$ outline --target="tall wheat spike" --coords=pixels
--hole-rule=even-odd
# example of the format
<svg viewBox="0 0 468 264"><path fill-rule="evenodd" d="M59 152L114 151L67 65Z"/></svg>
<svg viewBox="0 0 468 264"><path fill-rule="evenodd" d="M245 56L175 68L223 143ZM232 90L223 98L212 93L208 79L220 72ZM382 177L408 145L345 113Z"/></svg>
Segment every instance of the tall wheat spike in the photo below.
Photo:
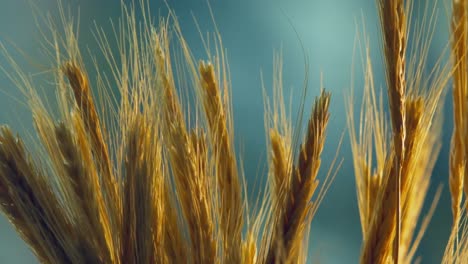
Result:
<svg viewBox="0 0 468 264"><path fill-rule="evenodd" d="M452 141L450 157L450 172L449 183L452 200L453 226L457 234L458 225L461 217L460 208L463 197L463 189L468 195L468 187L464 184L467 173L466 164L468 151L466 147L467 134L467 130L466 120L468 111L467 106L468 87L467 78L467 67L466 52L468 43L467 38L468 23L467 10L467 1L453 1L452 8L451 33L452 33L452 61L454 70L453 73L453 99L454 131L452 137Z"/></svg>
<svg viewBox="0 0 468 264"><path fill-rule="evenodd" d="M467 237L466 220L468 216L466 213L466 198L468 194L467 175L468 170L466 166L468 153L467 144L468 136L467 123L466 118L468 117L467 98L468 94L467 71L468 67L467 60L467 47L468 43L467 39L468 29L468 2L464 0L460 1L452 1L452 12L450 28L451 30L451 54L453 73L453 88L452 92L453 108L454 131L452 135L449 170L449 184L452 203L452 208L453 222L451 235L446 247L443 263L461 263L468 258Z"/></svg>
<svg viewBox="0 0 468 264"><path fill-rule="evenodd" d="M355 129L352 103L349 104L349 114L348 123L352 147L363 236L363 245L361 253L361 263L411 263L428 221L428 215L417 234L416 226L422 210L429 185L429 180L440 145L441 122L440 103L444 88L450 76L450 68L439 61L425 78L425 71L427 54L436 18L434 8L432 12L425 11L422 25L416 26L413 47L409 55L406 50L412 6L412 1L389 1L383 0L379 2L387 80L387 91L390 111L391 129L392 133L388 136L384 119L382 97L377 100L368 48L364 50L364 72L365 76L364 99L359 120L360 126L358 130ZM376 169L372 169L374 154L376 158Z"/></svg>
<svg viewBox="0 0 468 264"><path fill-rule="evenodd" d="M328 176L321 185L317 179L329 116L330 93L323 91L313 105L305 137L298 153L293 153L292 138L293 130L286 115L282 92L276 89L274 95L275 109L266 108L266 117L281 115L267 131L271 141L270 186L257 214L249 216L242 177L234 144L228 63L219 32L214 35L214 50L207 49L207 59L197 64L172 11L155 26L146 1L140 1L142 21L137 20L136 6L122 5L122 17L115 29L117 52L111 49L108 35L98 27L95 34L102 54L110 67L112 79L107 81L98 71L96 83L92 81L80 52L74 24L68 20L59 1L63 28L62 32L50 22L53 41L48 42L56 60L55 71L58 117L53 115L54 110L37 93L34 81L23 72L2 45L2 53L16 72L6 74L28 98L40 144L34 151L27 146L5 126L0 129L0 205L2 211L28 244L41 263L286 263L305 263L307 258L309 228L314 214L333 178ZM180 96L182 83L193 90L196 97L196 107L190 108ZM275 80L281 80L280 67L275 70ZM110 91L113 86L118 87L117 96ZM117 97L121 99L116 105L112 100ZM177 46L182 53L173 53Z"/></svg>

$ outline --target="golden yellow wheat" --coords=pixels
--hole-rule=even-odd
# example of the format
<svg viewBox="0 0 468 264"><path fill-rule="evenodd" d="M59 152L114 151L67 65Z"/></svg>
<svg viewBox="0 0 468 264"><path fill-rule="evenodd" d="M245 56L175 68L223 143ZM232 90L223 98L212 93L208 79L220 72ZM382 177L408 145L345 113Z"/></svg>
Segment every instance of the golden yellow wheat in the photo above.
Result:
<svg viewBox="0 0 468 264"><path fill-rule="evenodd" d="M145 1L141 1L143 21L138 21L135 6L122 6L122 17L115 36L108 36L98 28L96 35L103 56L111 70L111 82L98 73L96 84L91 82L79 51L74 22L66 20L62 10L63 35L53 27L49 44L56 61L54 75L56 86L58 113L39 96L34 83L19 67L2 45L1 50L14 70L5 74L27 96L40 146L33 151L5 125L0 130L0 208L42 263L306 263L311 222L336 172L334 159L323 183L318 178L329 118L330 93L322 89L313 104L304 137L298 138L300 128L293 126L283 99L281 55L274 56L273 101L265 95L265 126L268 137L268 185L259 207L249 211L242 172L234 142L234 127L231 108L229 68L219 31L204 41L207 56L201 60L195 59L172 11L155 26ZM348 122L363 242L360 263L414 263L417 249L438 201L439 189L426 216L421 217L433 167L441 145L441 107L447 82L453 77L454 128L450 156L449 187L452 199L453 226L442 263L468 263L468 220L463 198L468 196L467 176L468 130L467 34L468 28L468 0L454 0L451 22L451 65L439 62L428 72L425 67L436 14L427 8L422 24L411 31L413 1L393 0L378 0L386 74L386 88L390 114L388 123L383 107L383 96L376 92L368 46L364 50L364 99L356 126L353 100L348 105ZM181 93L188 86L195 97L195 105L191 107ZM408 49L411 32L416 32L412 49ZM110 37L115 37L117 53L109 43ZM118 89L117 96L110 91L114 84ZM93 90L99 93L96 101Z"/></svg>
<svg viewBox="0 0 468 264"><path fill-rule="evenodd" d="M385 59L388 101L390 110L390 125L388 129L385 119L382 96L378 97L375 92L372 68L368 47L364 52L364 101L362 105L358 129L356 129L353 111L353 102L349 103L348 123L353 155L363 239L360 263L412 263L417 249L440 194L440 189L433 201L433 205L422 221L419 230L416 229L428 190L432 169L440 148L441 122L441 101L447 83L453 71L455 80L454 91L454 102L456 115L464 115L460 109L467 97L461 94L464 76L468 73L462 68L466 61L461 49L466 49L466 39L461 39L462 20L468 19L458 9L467 7L459 1L454 1L453 22L452 27L454 38L452 49L456 62L453 70L439 60L432 70L425 70L425 63L436 17L433 12L425 11L423 23L416 26L412 50L407 50L413 3L409 1L398 0L392 1L378 0L383 36L383 51ZM447 247L452 249L455 245L456 250L446 250L445 262L448 258L448 254L454 254L447 263L463 263L467 260L464 246L466 238L466 230L458 230L462 215L460 210L462 181L461 175L465 175L464 167L466 154L457 148L463 148L463 117L457 117L451 160L450 189L452 194L454 221L454 230ZM461 249L457 245L457 238L460 232L462 236Z"/></svg>
<svg viewBox="0 0 468 264"><path fill-rule="evenodd" d="M35 91L34 83L20 72L8 75L28 97L42 151L31 153L7 127L3 127L0 136L1 159L0 174L1 205L4 212L42 263L305 263L307 250L306 233L329 180L320 185L317 179L329 115L330 94L324 91L315 102L304 141L298 153L291 153L292 131L271 129L271 179L273 188L257 214L249 216L235 149L229 94L230 90L228 66L219 34L214 34L214 50L207 49L207 60L197 64L172 13L157 26L150 24L149 10L143 10L143 27L136 19L134 7L122 6L124 10L118 37L118 55L109 48L107 35L100 31L96 32L104 55L111 68L121 99L117 108L103 101L110 110L104 117L92 94L93 86L82 61L72 22L65 22L65 37L53 34L55 44L57 93L60 116L58 121ZM179 95L181 82L187 84L195 90L196 100L195 111L187 112L187 106ZM274 95L277 107L269 113L273 116L284 115L284 103L281 91ZM175 44L181 49L180 58L172 58ZM103 98L111 98L108 90L99 91ZM284 118L274 125L289 126ZM15 69L15 61L4 51ZM287 144L282 137L290 138ZM29 155L38 155L34 160ZM317 189L323 190L314 196Z"/></svg>

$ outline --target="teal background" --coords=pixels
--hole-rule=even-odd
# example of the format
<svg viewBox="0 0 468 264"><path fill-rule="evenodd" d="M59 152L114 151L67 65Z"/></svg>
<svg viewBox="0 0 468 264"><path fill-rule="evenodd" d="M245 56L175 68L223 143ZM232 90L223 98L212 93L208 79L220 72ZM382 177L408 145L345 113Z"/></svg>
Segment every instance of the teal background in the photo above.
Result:
<svg viewBox="0 0 468 264"><path fill-rule="evenodd" d="M332 92L331 114L327 139L322 158L323 162L320 177L324 177L333 158L341 136L346 129L345 101L353 84L357 100L362 96L362 73L359 61L352 63L356 29L362 30L363 18L370 44L377 87L384 86L384 74L380 52L380 31L375 0L212 0L211 5L227 51L231 72L236 147L242 157L249 188L255 194L254 184L263 184L263 174L266 162L265 137L263 122L263 101L260 76L262 70L267 87L271 87L273 53L281 49L284 57L284 85L286 94L293 93L293 110L298 105L304 76L304 54L301 49L302 41L310 64L309 75L309 89L306 100L306 113L308 114L314 97L319 94L321 72L325 88ZM344 163L312 223L310 259L323 263L358 263L361 235L350 147L347 132L339 156ZM34 12L44 15L48 12L58 21L56 0L0 0L0 42L4 44L25 71L40 79L50 66L47 56L42 53L38 44L42 38L33 16ZM419 254L422 258L422 263L439 263L447 240L451 222L450 201L447 181L449 144L452 131L452 116L450 100L446 101L443 146L435 168L429 199L440 182L444 185L444 193L430 227L420 247ZM100 56L93 34L94 22L106 29L110 29L109 17L116 21L120 14L120 0L63 0L64 5L80 11L80 40L85 56L87 48L95 55ZM203 31L213 31L213 26L205 0L168 1L169 5L175 10L187 39L198 59L205 59L197 30L193 22L192 12L199 22ZM22 98L19 92L4 74L0 74L0 123L6 123L23 134L29 134L32 128L30 114L27 109L12 98ZM35 258L2 215L0 219L0 263L36 263ZM449 4L440 0L437 5L439 15L428 63L434 63L448 42L448 16ZM162 1L150 1L154 16L168 12ZM415 2L415 11L421 13L422 0ZM6 60L0 56L0 65L9 69ZM355 78L352 84L351 74L354 66ZM16 50L24 51L30 57L26 57ZM355 107L360 108L360 101L356 100ZM35 12L31 4L38 6ZM427 1L432 6L434 1Z"/></svg>

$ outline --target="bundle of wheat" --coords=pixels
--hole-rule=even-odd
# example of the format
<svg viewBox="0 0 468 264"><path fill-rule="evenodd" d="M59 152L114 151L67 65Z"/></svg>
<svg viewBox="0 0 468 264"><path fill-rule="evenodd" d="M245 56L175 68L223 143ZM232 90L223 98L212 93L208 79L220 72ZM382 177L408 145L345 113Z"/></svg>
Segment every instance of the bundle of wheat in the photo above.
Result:
<svg viewBox="0 0 468 264"><path fill-rule="evenodd" d="M329 115L330 94L324 91L315 101L306 134L298 153L294 153L293 130L285 114L280 82L275 82L275 108L267 110L267 118L274 118L273 126L267 125L270 141L270 188L256 215L248 214L234 143L228 65L219 33L213 36L214 49L207 48L207 62L196 63L173 12L154 27L146 2L142 1L142 21L137 21L134 6L123 6L123 15L116 33L118 52L111 50L106 34L98 29L96 35L105 58L110 66L120 101L114 107L111 86L100 74L96 85L91 82L79 51L72 21L64 21L64 38L52 29L52 48L56 57L55 73L59 118L54 117L52 111L36 91L34 84L19 68L3 47L3 52L17 72L7 74L28 98L41 148L33 153L5 125L0 132L0 204L2 210L42 263L305 263L307 254L307 231L332 177L320 185L317 179ZM179 94L183 85L191 88L196 96L196 105L190 114ZM93 94L93 86L97 91L104 111L100 111ZM174 59L174 45L171 40L180 48L179 58ZM278 69L275 80L282 80ZM195 115L195 123L189 119Z"/></svg>
<svg viewBox="0 0 468 264"><path fill-rule="evenodd" d="M321 185L318 177L329 118L330 94L323 90L315 100L303 139L300 127L293 126L283 98L282 63L280 54L274 57L272 102L265 94L265 125L268 141L268 184L257 209L249 211L242 171L234 142L234 130L230 93L231 87L228 62L219 31L202 41L206 49L206 61L197 62L172 11L155 26L146 0L140 0L142 21L137 20L136 7L122 4L122 18L115 30L116 51L111 48L108 35L99 28L95 34L107 65L96 65L98 75L95 84L90 79L79 49L75 23L66 17L60 4L63 31L51 26L51 40L47 41L54 56L58 118L49 103L37 91L34 81L23 72L3 45L0 49L14 71L5 73L27 98L33 116L38 147L31 151L6 125L0 128L0 208L42 263L306 263L311 222L336 173L336 156ZM453 0L451 23L451 65L439 60L430 71L426 70L429 47L436 22L435 9L425 8L423 23L411 30L413 2L401 0L379 0L390 122L385 116L383 97L376 92L368 46L364 51L364 99L356 126L353 97L348 104L348 122L363 241L360 263L412 263L441 193L440 187L425 218L421 216L428 192L432 172L441 144L442 104L448 80L453 79L454 128L450 156L449 187L452 200L453 225L442 263L468 263L468 221L466 201L468 194L468 125L468 63L466 57L468 41L468 0ZM183 91L194 95L195 105L190 108L188 99L181 99ZM109 80L99 72L102 67L110 67L113 80ZM303 100L300 106L299 125L304 111Z"/></svg>

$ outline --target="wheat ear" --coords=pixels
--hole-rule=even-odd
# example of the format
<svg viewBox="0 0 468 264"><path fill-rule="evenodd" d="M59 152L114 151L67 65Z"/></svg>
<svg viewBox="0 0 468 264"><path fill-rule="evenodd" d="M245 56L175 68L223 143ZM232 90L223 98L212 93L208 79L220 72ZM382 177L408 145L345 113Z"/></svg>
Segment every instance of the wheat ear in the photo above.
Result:
<svg viewBox="0 0 468 264"><path fill-rule="evenodd" d="M208 124L212 144L217 166L216 170L217 180L220 192L221 200L219 217L221 229L223 233L223 247L226 255L224 260L228 263L239 263L241 259L242 234L243 218L243 208L242 193L237 172L236 158L234 152L231 135L226 123L226 115L221 98L221 93L217 78L212 64L209 64L201 62L199 67L199 71L201 78L201 83L203 98L203 104Z"/></svg>
<svg viewBox="0 0 468 264"><path fill-rule="evenodd" d="M64 73L68 79L69 83L74 95L76 103L80 111L81 117L85 125L85 129L90 136L92 149L94 158L101 173L102 188L104 194L106 205L111 215L109 219L119 219L119 213L121 210L121 205L119 195L119 189L113 171L107 145L102 132L101 124L92 96L88 78L84 71L76 63L72 61L65 64L63 68ZM115 231L116 227L110 227Z"/></svg>
<svg viewBox="0 0 468 264"><path fill-rule="evenodd" d="M466 58L467 46L467 32L468 28L467 5L467 1L463 0L453 1L453 7L451 24L452 38L452 58L454 67L453 76L453 103L454 129L452 137L450 157L450 169L449 184L452 201L453 228L458 229L458 225L460 220L460 207L463 196L463 188L466 196L468 195L468 187L465 183L468 179L468 168L466 168L468 149L466 143L468 133L466 121L468 111L467 100L468 92L467 73L468 67Z"/></svg>
<svg viewBox="0 0 468 264"><path fill-rule="evenodd" d="M405 156L405 152L404 143L406 135L405 126L405 111L406 73L405 69L406 65L405 61L406 51L407 32L406 17L403 0L382 0L380 3L380 14L384 38L384 49L386 61L387 78L389 103L390 107L394 144L396 155L394 162L397 169L394 177L396 192L396 236L394 244L394 259L399 259L399 252L401 221L401 199L400 194L401 190L401 163ZM387 232L386 236L390 235Z"/></svg>
<svg viewBox="0 0 468 264"><path fill-rule="evenodd" d="M317 174L320 167L320 157L325 139L325 133L329 117L328 111L330 99L330 94L324 91L320 95L315 101L309 122L306 137L299 154L298 163L294 167L289 175L290 187L285 194L286 195L284 209L279 212L278 220L274 229L276 240L271 243L265 263L275 263L280 262L293 263L298 260L300 251L300 246L307 223L311 220L308 216L315 202L311 201L313 195L318 185ZM277 252L284 252L281 255ZM281 178L281 175L276 176ZM277 170L275 172L282 172Z"/></svg>
<svg viewBox="0 0 468 264"><path fill-rule="evenodd" d="M2 191L0 196L2 208L12 223L18 228L25 239L30 245L41 261L53 263L68 263L79 260L81 256L75 241L71 241L65 236L74 234L71 224L46 178L38 167L34 166L25 149L21 140L15 137L8 128L2 127L0 131L0 188Z"/></svg>

